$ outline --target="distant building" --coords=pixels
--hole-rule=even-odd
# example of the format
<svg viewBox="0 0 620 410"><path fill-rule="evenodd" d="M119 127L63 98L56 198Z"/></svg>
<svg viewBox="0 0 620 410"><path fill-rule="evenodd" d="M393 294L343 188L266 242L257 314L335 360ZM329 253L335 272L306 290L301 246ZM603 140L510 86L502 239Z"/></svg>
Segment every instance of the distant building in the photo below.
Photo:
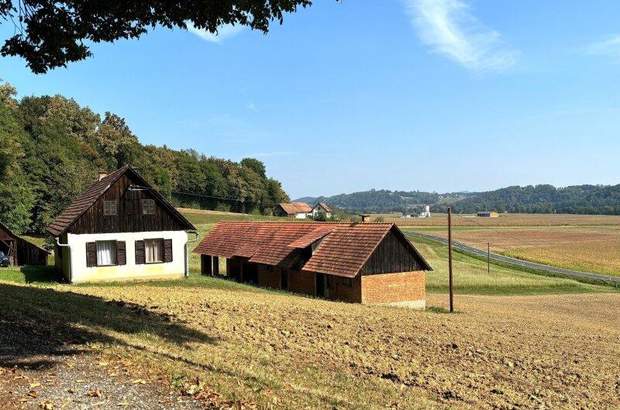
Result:
<svg viewBox="0 0 620 410"><path fill-rule="evenodd" d="M425 274L432 269L394 223L306 223L284 222L219 222L207 235L193 252L201 255L201 267L203 275L219 274L219 258L225 258L227 276L242 282L316 296L329 299L358 303L377 304L400 304L416 308L425 308Z"/></svg>
<svg viewBox="0 0 620 410"><path fill-rule="evenodd" d="M493 211L481 211L477 213L478 218L479 217L491 218L495 218L499 216L499 215L497 212Z"/></svg>
<svg viewBox="0 0 620 410"><path fill-rule="evenodd" d="M306 219L310 215L312 215L313 208L306 203L302 202L292 202L290 203L281 203L276 206L273 212L274 216L289 217L297 219Z"/></svg>
<svg viewBox="0 0 620 410"><path fill-rule="evenodd" d="M330 207L325 203L323 202L318 202L312 209L311 213L313 218L316 218L320 213L324 214L326 218L331 218L332 216L332 211Z"/></svg>
<svg viewBox="0 0 620 410"><path fill-rule="evenodd" d="M431 206L427 205L425 206L425 210L419 214L419 217L422 218L430 218L431 216L430 207Z"/></svg>

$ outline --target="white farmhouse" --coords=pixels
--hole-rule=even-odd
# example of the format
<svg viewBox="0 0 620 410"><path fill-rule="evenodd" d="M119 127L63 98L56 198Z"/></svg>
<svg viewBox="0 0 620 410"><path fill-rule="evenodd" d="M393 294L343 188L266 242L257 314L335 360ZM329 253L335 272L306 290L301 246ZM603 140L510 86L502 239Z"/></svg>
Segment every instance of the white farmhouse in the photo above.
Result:
<svg viewBox="0 0 620 410"><path fill-rule="evenodd" d="M180 278L188 274L187 251L188 231L195 231L195 227L158 192L154 189L130 166L125 166L108 175L103 175L68 206L46 229L56 239L55 253L56 267L70 283L135 279Z"/></svg>

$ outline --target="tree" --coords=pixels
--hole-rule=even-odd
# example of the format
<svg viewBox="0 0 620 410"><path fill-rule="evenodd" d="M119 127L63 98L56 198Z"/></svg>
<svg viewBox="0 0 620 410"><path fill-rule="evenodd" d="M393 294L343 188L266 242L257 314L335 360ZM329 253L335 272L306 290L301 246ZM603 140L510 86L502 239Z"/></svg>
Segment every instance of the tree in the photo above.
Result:
<svg viewBox="0 0 620 410"><path fill-rule="evenodd" d="M6 40L1 49L2 56L22 56L34 73L43 73L52 68L64 66L68 63L82 60L92 55L86 43L111 42L120 39L137 39L151 28L162 26L170 29L194 27L216 33L221 25L243 25L266 33L273 21L283 22L284 14L295 12L298 7L311 6L312 0L229 0L225 1L203 0L190 0L173 2L152 0L80 0L0 0L0 19L13 22L19 31Z"/></svg>
<svg viewBox="0 0 620 410"><path fill-rule="evenodd" d="M266 169L264 163L259 160L252 158L245 158L240 161L240 165L243 167L246 167L253 170L254 172L262 178L265 178L266 174Z"/></svg>

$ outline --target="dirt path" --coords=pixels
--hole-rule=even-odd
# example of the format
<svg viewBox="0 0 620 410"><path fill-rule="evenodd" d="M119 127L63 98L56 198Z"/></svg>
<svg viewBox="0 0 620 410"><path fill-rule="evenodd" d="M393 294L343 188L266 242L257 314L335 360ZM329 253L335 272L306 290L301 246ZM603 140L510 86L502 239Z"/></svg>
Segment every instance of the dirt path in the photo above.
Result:
<svg viewBox="0 0 620 410"><path fill-rule="evenodd" d="M172 390L165 379L140 378L131 368L118 361L107 361L97 354L80 353L76 355L58 356L53 357L44 355L30 357L27 363L16 361L10 368L0 368L0 408L7 409L11 408L22 409L34 408L53 409L68 408L72 409L93 408L171 409L203 409L209 406L192 397L180 395L178 391ZM5 364L11 359L5 357Z"/></svg>

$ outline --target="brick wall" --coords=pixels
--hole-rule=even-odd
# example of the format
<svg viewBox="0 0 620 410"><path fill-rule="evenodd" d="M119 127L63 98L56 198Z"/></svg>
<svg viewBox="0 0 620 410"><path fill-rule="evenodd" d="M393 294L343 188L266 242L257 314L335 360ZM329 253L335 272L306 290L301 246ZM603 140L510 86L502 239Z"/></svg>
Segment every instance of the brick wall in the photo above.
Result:
<svg viewBox="0 0 620 410"><path fill-rule="evenodd" d="M281 277L280 269L275 267L264 265L258 265L258 285L262 287L266 287L276 289L280 289L281 287L280 283Z"/></svg>
<svg viewBox="0 0 620 410"><path fill-rule="evenodd" d="M315 276L314 272L307 272L303 271L289 270L288 273L288 287L289 291L297 293L301 293L311 295L315 295Z"/></svg>
<svg viewBox="0 0 620 410"><path fill-rule="evenodd" d="M414 272L406 272L368 275L361 276L361 302L370 304L379 303L413 302L417 301L420 302L425 300L425 271L416 271Z"/></svg>

